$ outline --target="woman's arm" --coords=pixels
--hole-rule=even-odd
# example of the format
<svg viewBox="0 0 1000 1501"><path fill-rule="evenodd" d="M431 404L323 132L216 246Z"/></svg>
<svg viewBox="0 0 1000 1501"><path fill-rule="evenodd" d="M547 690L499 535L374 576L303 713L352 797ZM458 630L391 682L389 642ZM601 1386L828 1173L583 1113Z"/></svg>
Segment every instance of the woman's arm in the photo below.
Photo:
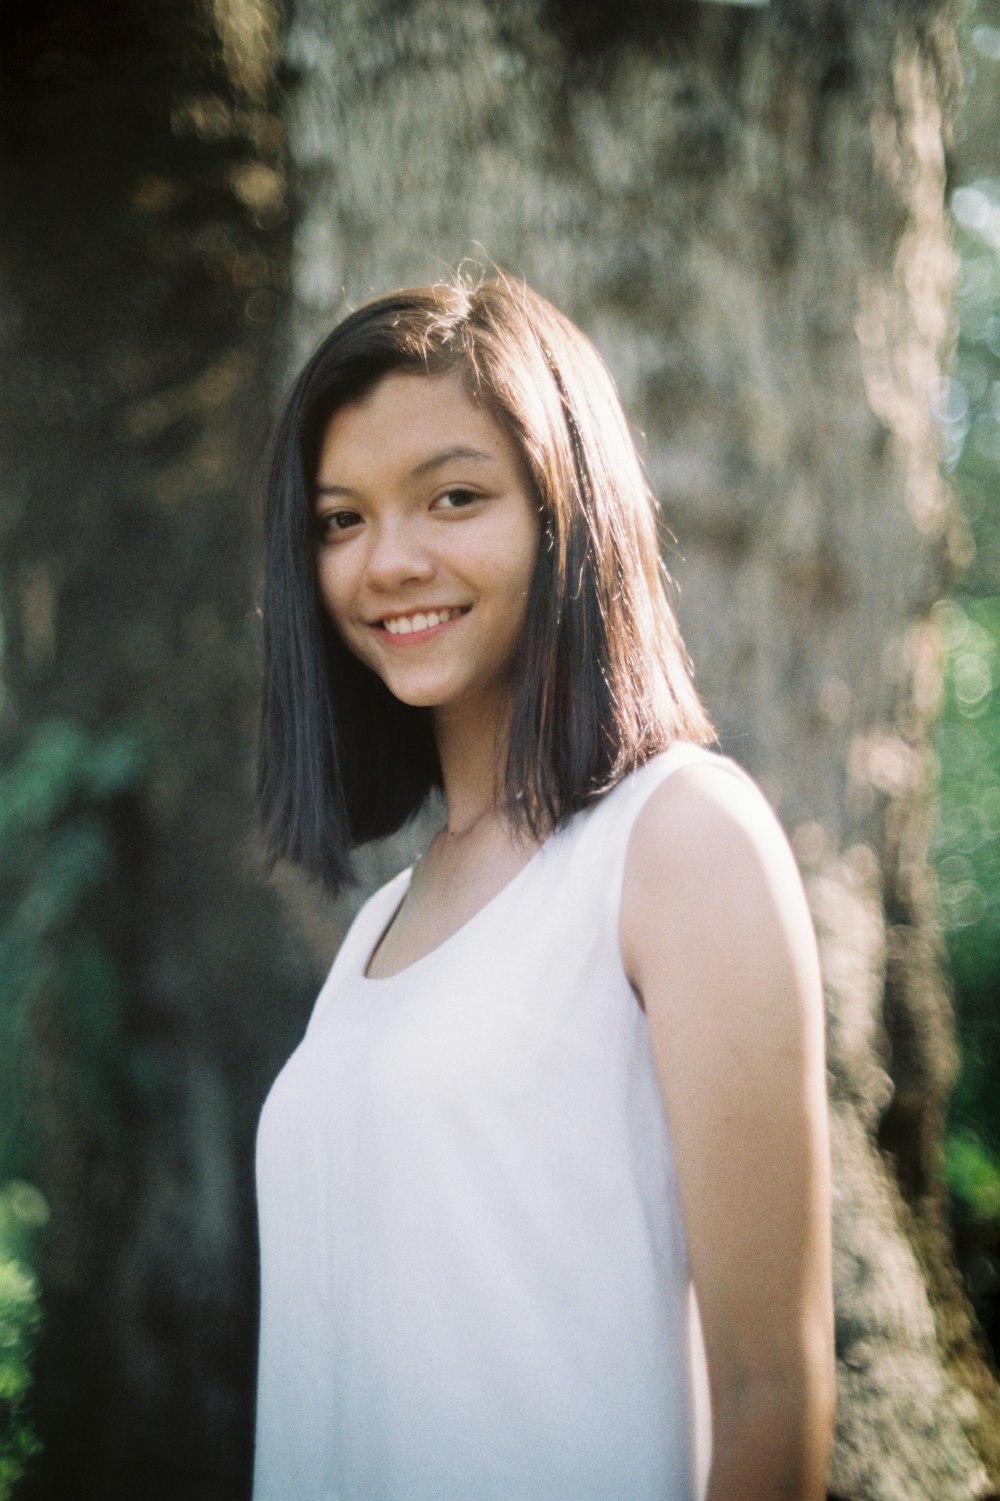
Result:
<svg viewBox="0 0 1000 1501"><path fill-rule="evenodd" d="M645 1008L675 1149L691 1269L704 1333L712 1403L713 1455L707 1501L815 1501L824 1496L835 1393L830 1240L830 1200L822 990L813 929L797 869L781 827L761 794L725 769L701 765L675 771L644 807L629 845L622 904L621 941L627 971Z"/></svg>

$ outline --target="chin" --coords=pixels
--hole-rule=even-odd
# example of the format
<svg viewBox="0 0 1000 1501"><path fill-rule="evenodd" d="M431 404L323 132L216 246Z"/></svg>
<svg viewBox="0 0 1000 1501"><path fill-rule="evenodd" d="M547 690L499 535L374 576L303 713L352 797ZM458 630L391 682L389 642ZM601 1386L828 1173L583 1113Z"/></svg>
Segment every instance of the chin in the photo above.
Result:
<svg viewBox="0 0 1000 1501"><path fill-rule="evenodd" d="M451 696L447 691L416 685L395 684L386 680L386 686L397 700L411 707L432 709L443 706L450 701Z"/></svg>

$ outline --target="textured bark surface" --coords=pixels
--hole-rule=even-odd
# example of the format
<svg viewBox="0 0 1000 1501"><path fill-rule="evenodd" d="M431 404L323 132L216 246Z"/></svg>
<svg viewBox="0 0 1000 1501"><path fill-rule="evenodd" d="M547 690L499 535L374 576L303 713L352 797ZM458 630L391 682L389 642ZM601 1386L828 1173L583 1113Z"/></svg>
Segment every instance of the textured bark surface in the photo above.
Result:
<svg viewBox="0 0 1000 1501"><path fill-rule="evenodd" d="M270 406L275 269L285 257L281 132L265 87L277 34L264 5L44 3L3 9L4 143L0 259L4 304L2 599L4 614L4 750L19 747L41 721L58 715L98 733L123 718L143 726L154 751L149 781L121 812L100 938L125 985L105 1072L95 1082L104 1130L82 1085L78 1042L92 997L43 998L35 1018L34 1123L42 1149L35 1176L53 1209L42 1264L46 1326L39 1368L38 1423L47 1448L32 1493L45 1496L197 1498L243 1495L249 1467L255 1308L255 1241L251 1191L252 1135L263 1089L299 1035L315 977L255 866L249 775L257 697L255 587L258 558L247 482Z"/></svg>
<svg viewBox="0 0 1000 1501"><path fill-rule="evenodd" d="M790 833L805 876L820 940L829 997L841 1406L831 1491L861 1501L966 1501L1000 1483L994 1387L979 1357L950 1260L938 1179L943 1109L956 1061L926 850L930 768L927 735L938 695L938 647L927 616L947 572L953 520L939 477L927 389L947 353L952 262L944 216L946 116L954 87L953 16L937 3L812 5L780 0L758 15L715 6L589 6L360 0L340 4L335 28L323 0L298 0L287 46L294 75L290 141L298 200L294 276L296 361L349 303L485 255L530 280L590 332L612 367L674 537L664 540L700 682L727 749L758 777Z"/></svg>

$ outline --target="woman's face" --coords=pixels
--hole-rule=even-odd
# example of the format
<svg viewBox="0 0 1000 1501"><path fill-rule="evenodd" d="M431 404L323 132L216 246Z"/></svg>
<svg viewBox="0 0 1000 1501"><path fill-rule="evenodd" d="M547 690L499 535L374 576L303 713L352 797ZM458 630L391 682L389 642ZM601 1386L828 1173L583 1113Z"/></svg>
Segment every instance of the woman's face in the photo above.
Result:
<svg viewBox="0 0 1000 1501"><path fill-rule="evenodd" d="M444 713L457 709L494 714L509 694L511 667L522 631L539 542L539 519L521 457L512 439L494 418L471 399L458 375L430 376L396 373L384 377L367 396L335 412L322 441L314 500L318 531L317 578L321 598L342 640L403 702Z"/></svg>

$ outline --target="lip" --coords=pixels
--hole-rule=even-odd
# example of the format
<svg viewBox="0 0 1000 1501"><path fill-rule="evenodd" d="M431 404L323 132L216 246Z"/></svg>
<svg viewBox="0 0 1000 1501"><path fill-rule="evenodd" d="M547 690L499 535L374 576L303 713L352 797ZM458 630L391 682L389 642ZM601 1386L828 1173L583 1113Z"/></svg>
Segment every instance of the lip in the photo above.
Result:
<svg viewBox="0 0 1000 1501"><path fill-rule="evenodd" d="M426 641L452 626L456 625L470 613L471 606L445 606L416 608L405 611L390 612L369 623L369 627L381 641L393 647L404 647ZM404 633L393 633L387 630L383 622L392 619L412 618L420 614L439 613L445 609L460 609L462 613L421 630Z"/></svg>

